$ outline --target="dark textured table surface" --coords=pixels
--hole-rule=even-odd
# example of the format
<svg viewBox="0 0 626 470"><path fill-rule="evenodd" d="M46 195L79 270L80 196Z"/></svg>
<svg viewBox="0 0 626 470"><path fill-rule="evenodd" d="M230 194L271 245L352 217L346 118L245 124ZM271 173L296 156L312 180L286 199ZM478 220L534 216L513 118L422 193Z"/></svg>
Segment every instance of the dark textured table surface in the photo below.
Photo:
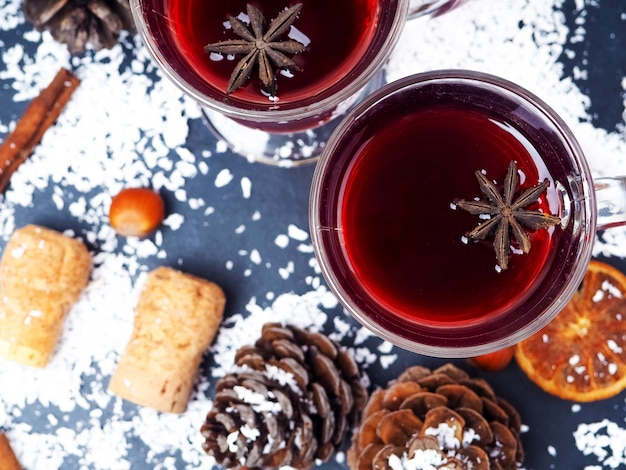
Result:
<svg viewBox="0 0 626 470"><path fill-rule="evenodd" d="M29 161L15 174L10 188L0 199L0 248L16 227L33 222L83 238L94 257L94 272L85 296L71 312L51 365L36 371L0 359L0 429L5 430L24 468L31 470L212 468L212 461L201 452L199 428L210 404L214 379L225 371L236 346L254 339L263 321L292 321L311 328L321 328L355 352L372 387L384 385L410 364L434 366L445 362L396 349L367 334L348 317L329 294L315 264L308 233L307 206L313 166L285 169L247 162L209 135L195 105L159 76L137 37L126 37L112 50L72 57L48 35L37 33L23 18L18 0L0 0L0 140L4 139L29 102L61 66L70 67L83 81L56 126L52 127ZM626 174L626 2L622 0L474 0L467 5L438 19L409 24L386 69L389 80L420 71L438 68L469 68L499 74L528 88L552 105L569 123L585 149L595 176ZM145 272L163 264L213 280L223 286L228 299L224 323L212 348L207 354L188 412L180 416L165 415L124 402L108 393L105 387L132 328L132 307ZM524 423L525 468L538 470L626 468L626 394L586 405L565 401L542 392L512 363L503 373L483 373L458 360L471 374L485 377L499 394L518 408ZM108 225L107 210L112 196L124 186L152 185L165 197L168 218L158 233L143 241L117 238ZM626 232L620 228L597 236L596 256L626 271ZM324 467L345 468L341 454ZM575 438L586 430L589 438L586 447Z"/></svg>

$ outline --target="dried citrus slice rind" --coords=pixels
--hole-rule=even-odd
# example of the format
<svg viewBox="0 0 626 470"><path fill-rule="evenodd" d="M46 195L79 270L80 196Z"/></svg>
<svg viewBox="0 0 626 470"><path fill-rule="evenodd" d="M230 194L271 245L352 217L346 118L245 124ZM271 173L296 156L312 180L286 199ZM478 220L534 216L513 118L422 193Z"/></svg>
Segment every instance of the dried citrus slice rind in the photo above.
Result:
<svg viewBox="0 0 626 470"><path fill-rule="evenodd" d="M518 344L516 348L515 357L520 367L532 381L545 391L561 398L581 402L589 402L608 398L617 394L626 388L626 275L611 265L592 259L580 288L561 313L539 332Z"/></svg>

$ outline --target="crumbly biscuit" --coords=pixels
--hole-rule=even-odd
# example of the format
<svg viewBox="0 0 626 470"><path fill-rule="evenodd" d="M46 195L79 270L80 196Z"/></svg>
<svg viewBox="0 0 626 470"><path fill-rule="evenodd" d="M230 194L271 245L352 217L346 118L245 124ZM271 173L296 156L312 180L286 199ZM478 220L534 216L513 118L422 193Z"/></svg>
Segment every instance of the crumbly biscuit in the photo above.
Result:
<svg viewBox="0 0 626 470"><path fill-rule="evenodd" d="M37 367L45 367L52 355L62 330L64 320L71 307L77 300L88 281L91 269L91 256L83 243L53 230L34 225L28 225L15 231L7 243L0 262L0 355L21 363Z"/></svg>
<svg viewBox="0 0 626 470"><path fill-rule="evenodd" d="M160 267L149 273L136 307L133 332L109 384L109 391L131 402L166 412L181 413L185 411L203 353L213 340L223 316L225 297L221 288L215 283L166 267Z"/></svg>

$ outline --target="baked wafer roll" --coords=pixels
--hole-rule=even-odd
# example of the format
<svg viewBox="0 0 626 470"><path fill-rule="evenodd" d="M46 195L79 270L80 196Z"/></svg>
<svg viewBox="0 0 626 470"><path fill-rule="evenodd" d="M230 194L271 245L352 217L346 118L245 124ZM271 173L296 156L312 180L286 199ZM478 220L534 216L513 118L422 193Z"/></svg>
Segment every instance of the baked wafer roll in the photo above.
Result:
<svg viewBox="0 0 626 470"><path fill-rule="evenodd" d="M0 432L0 469L5 470L21 470L22 468L15 455L12 449L9 441L4 432Z"/></svg>
<svg viewBox="0 0 626 470"><path fill-rule="evenodd" d="M88 281L91 268L91 256L82 242L53 230L34 225L28 225L15 231L7 243L0 262L0 355L21 363L37 367L45 367L52 355L62 330L64 320L71 307L77 300Z"/></svg>
<svg viewBox="0 0 626 470"><path fill-rule="evenodd" d="M221 288L215 283L166 267L160 267L149 273L140 295L136 308L132 335L109 383L109 391L131 402L166 412L181 413L185 411L203 353L213 340L223 316L225 297Z"/></svg>

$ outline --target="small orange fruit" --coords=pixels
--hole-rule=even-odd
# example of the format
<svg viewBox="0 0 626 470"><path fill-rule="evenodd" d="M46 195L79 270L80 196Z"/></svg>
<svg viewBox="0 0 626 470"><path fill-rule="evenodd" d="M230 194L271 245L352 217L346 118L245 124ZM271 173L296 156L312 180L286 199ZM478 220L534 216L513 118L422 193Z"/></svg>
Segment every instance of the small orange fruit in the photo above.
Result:
<svg viewBox="0 0 626 470"><path fill-rule="evenodd" d="M109 217L111 225L118 234L125 236L131 236L142 237L146 236L152 232L162 223L164 216L164 202L160 195L154 191L146 188L128 188L123 190L114 197L111 204L109 212Z"/></svg>
<svg viewBox="0 0 626 470"><path fill-rule="evenodd" d="M582 402L588 402L608 398L617 394L626 388L626 277L622 272L608 264L597 261L591 261L581 287L559 315L540 331L517 345L515 355L520 368L543 390L561 398Z"/></svg>
<svg viewBox="0 0 626 470"><path fill-rule="evenodd" d="M482 369L491 372L496 372L502 370L508 366L512 359L516 348L512 346L494 352L470 358L468 362Z"/></svg>

